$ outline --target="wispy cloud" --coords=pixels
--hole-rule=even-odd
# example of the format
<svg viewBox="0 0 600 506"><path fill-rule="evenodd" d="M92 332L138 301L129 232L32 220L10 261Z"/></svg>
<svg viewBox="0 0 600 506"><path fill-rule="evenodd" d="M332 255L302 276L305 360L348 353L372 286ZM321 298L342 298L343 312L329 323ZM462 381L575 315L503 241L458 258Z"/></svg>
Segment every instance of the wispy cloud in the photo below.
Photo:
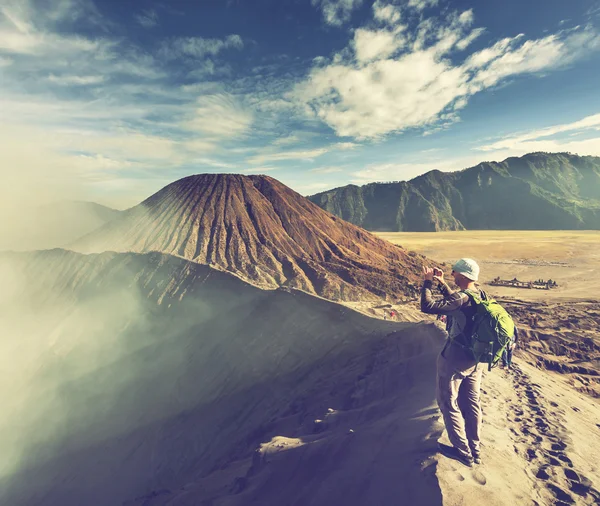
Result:
<svg viewBox="0 0 600 506"><path fill-rule="evenodd" d="M429 132L459 120L459 111L464 108L474 94L498 85L515 76L542 73L563 68L595 51L600 50L600 33L590 26L566 30L541 38L527 40L523 34L501 40L460 59L459 54L485 32L481 27L473 28L474 16L472 11L449 13L444 20L422 16L421 11L436 2L421 0L410 1L402 12L395 6L378 0L373 6L374 20L384 23L383 27L358 28L347 48L326 60L316 62L308 78L295 88L294 96L308 105L316 117L326 123L340 136L349 136L360 139L375 138L412 128L428 127ZM411 19L417 22L416 29L409 30L404 23Z"/></svg>
<svg viewBox="0 0 600 506"><path fill-rule="evenodd" d="M298 192L304 195L310 195L331 188L331 184L326 182L316 182L308 183L296 181L297 182L289 182L288 184L292 185Z"/></svg>
<svg viewBox="0 0 600 506"><path fill-rule="evenodd" d="M323 16L326 23L330 25L339 26L349 21L353 10L361 6L364 0L311 0L313 6L316 6L322 10Z"/></svg>
<svg viewBox="0 0 600 506"><path fill-rule="evenodd" d="M387 23L391 25L397 25L401 18L401 13L400 9L396 6L392 4L386 3L381 0L376 0L372 6L374 19L377 21Z"/></svg>
<svg viewBox="0 0 600 506"><path fill-rule="evenodd" d="M234 96L226 94L215 94L202 96L198 98L195 111L191 119L185 124L189 129L207 136L220 138L240 136L247 132L253 120L253 116L252 112L246 109L236 100Z"/></svg>
<svg viewBox="0 0 600 506"><path fill-rule="evenodd" d="M254 164L261 164L268 162L291 160L312 160L328 152L329 148L317 148L317 149L286 151L271 153L260 154L248 158L246 162Z"/></svg>
<svg viewBox="0 0 600 506"><path fill-rule="evenodd" d="M272 145L277 146L284 146L298 143L301 140L299 136L295 135L290 135L282 137L281 137L272 142Z"/></svg>
<svg viewBox="0 0 600 506"><path fill-rule="evenodd" d="M205 165L222 169L226 169L228 171L236 171L240 168L235 164L225 162L218 160L207 158L199 158L194 161L195 163L201 165L199 166Z"/></svg>
<svg viewBox="0 0 600 506"><path fill-rule="evenodd" d="M267 162L294 160L305 160L310 161L327 153L338 151L345 151L355 149L359 145L351 142L339 142L316 148L307 149L279 150L280 147L289 144L286 142L281 143L281 139L278 139L269 146L261 150L257 154L246 159L247 163L260 164Z"/></svg>
<svg viewBox="0 0 600 506"><path fill-rule="evenodd" d="M329 174L334 173L343 172L344 169L340 167L330 166L328 167L321 167L310 169L309 172L320 174Z"/></svg>
<svg viewBox="0 0 600 506"><path fill-rule="evenodd" d="M240 170L239 172L246 174L262 174L278 170L281 168L276 167L272 167L266 166L264 167L257 167L245 169Z"/></svg>
<svg viewBox="0 0 600 506"><path fill-rule="evenodd" d="M105 80L104 76L99 75L85 76L69 75L61 76L57 76L53 74L50 74L47 80L55 84L67 86L76 85L92 85L101 83Z"/></svg>
<svg viewBox="0 0 600 506"><path fill-rule="evenodd" d="M593 114L578 121L511 135L490 143L479 146L477 150L488 152L501 152L507 156L514 156L536 151L543 151L552 152L565 151L600 156L600 132L600 118L600 114ZM585 138L577 138L577 136L585 136Z"/></svg>
<svg viewBox="0 0 600 506"><path fill-rule="evenodd" d="M352 172L352 177L351 182L358 185L362 185L371 182L381 182L406 181L432 170L439 170L445 172L460 170L475 165L481 161L481 155L476 154L465 156L450 156L440 157L424 163L391 163L369 164L362 169Z"/></svg>
<svg viewBox="0 0 600 506"><path fill-rule="evenodd" d="M339 142L341 143L336 143L334 146L335 149L344 150L351 150L356 148L359 147L359 144L351 142Z"/></svg>
<svg viewBox="0 0 600 506"><path fill-rule="evenodd" d="M201 59L207 56L214 56L227 49L242 49L244 45L242 38L236 34L232 34L223 39L195 37L183 37L173 38L167 41L163 42L158 54L167 59L176 59L182 57Z"/></svg>
<svg viewBox="0 0 600 506"><path fill-rule="evenodd" d="M146 9L141 12L134 15L134 19L142 26L145 28L152 28L158 25L158 16L157 12L153 9Z"/></svg>
<svg viewBox="0 0 600 506"><path fill-rule="evenodd" d="M409 0L408 4L408 7L412 7L416 9L417 11L421 11L427 8L428 7L432 7L438 4L438 0Z"/></svg>

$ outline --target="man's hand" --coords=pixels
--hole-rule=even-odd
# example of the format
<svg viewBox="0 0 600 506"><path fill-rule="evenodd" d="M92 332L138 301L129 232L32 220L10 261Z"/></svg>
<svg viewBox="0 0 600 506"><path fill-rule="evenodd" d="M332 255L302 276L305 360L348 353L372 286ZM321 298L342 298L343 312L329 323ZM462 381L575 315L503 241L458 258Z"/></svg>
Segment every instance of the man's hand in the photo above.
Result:
<svg viewBox="0 0 600 506"><path fill-rule="evenodd" d="M444 274L442 270L438 268L433 268L433 278L437 280L442 283L444 283Z"/></svg>
<svg viewBox="0 0 600 506"><path fill-rule="evenodd" d="M423 266L423 270L424 280L426 280L433 281L434 275L434 269L427 267Z"/></svg>

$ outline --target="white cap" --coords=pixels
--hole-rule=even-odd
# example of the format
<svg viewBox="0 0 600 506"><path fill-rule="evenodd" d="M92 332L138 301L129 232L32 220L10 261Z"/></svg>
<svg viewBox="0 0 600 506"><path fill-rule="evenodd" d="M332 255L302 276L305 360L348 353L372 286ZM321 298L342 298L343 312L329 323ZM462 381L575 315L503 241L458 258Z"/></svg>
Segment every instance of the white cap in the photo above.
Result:
<svg viewBox="0 0 600 506"><path fill-rule="evenodd" d="M478 281L479 273L480 269L478 265L473 259L467 258L462 258L454 264L452 269L456 272L460 273L470 280L474 281Z"/></svg>

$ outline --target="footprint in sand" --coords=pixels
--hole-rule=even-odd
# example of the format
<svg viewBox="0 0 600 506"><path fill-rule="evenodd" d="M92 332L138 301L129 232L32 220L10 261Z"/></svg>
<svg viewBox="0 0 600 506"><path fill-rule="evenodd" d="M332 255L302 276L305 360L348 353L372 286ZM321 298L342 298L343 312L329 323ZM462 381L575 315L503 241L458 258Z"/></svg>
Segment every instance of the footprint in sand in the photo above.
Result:
<svg viewBox="0 0 600 506"><path fill-rule="evenodd" d="M558 500L568 504L572 504L575 502L571 495L554 484L548 483L547 486L550 490L555 496Z"/></svg>
<svg viewBox="0 0 600 506"><path fill-rule="evenodd" d="M457 471L456 470L454 474L456 479L461 482L464 481L465 481L465 477L459 472Z"/></svg>
<svg viewBox="0 0 600 506"><path fill-rule="evenodd" d="M531 461L532 460L538 458L534 449L527 449L527 459Z"/></svg>
<svg viewBox="0 0 600 506"><path fill-rule="evenodd" d="M479 484L483 486L487 484L487 480L485 476L481 471L475 470L472 474L473 479Z"/></svg>

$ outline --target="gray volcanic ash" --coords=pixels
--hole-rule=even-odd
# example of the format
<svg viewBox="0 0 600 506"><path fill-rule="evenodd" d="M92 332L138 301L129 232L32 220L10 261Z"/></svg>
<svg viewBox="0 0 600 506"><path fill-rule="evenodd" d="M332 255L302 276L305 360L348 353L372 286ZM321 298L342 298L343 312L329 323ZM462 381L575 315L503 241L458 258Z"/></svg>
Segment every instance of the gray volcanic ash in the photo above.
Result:
<svg viewBox="0 0 600 506"><path fill-rule="evenodd" d="M356 300L395 299L411 297L416 293L424 257L404 250L330 214L271 177L216 174L205 174L184 178L169 185L107 225L76 242L72 247L80 252L125 251L140 252L157 251L174 255L231 272L262 288L293 287L334 300Z"/></svg>
<svg viewBox="0 0 600 506"><path fill-rule="evenodd" d="M8 380L0 384L4 412L0 427L0 503L10 505L113 506L160 489L176 490L237 459L251 459L255 447L285 430L309 423L331 406L361 423L387 416L392 406L400 411L403 423L424 434L431 430L431 420L414 421L414 415L433 403L433 361L442 337L434 324L392 323L370 318L301 291L262 291L222 271L160 253L83 255L62 250L0 255L0 281L4 289L0 302L0 358ZM406 483L390 480L390 495L427 490L417 466L407 471L412 478ZM412 435L406 440L412 449L419 441Z"/></svg>

